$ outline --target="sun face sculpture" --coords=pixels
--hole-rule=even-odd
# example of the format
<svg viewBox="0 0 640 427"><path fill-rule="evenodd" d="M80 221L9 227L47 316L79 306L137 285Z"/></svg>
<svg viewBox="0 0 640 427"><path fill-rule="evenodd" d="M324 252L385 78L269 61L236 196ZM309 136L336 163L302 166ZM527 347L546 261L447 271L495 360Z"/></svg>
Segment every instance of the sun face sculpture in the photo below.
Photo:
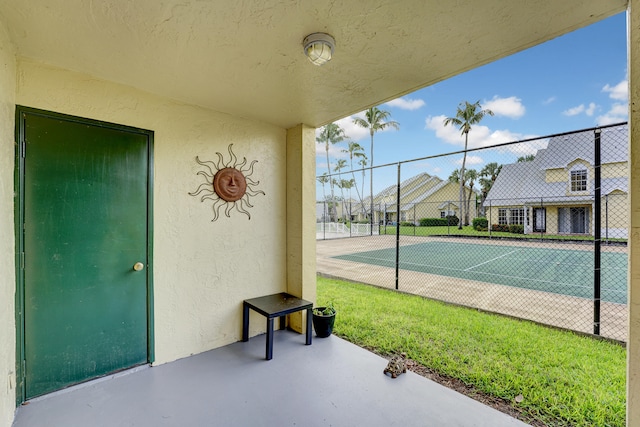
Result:
<svg viewBox="0 0 640 427"><path fill-rule="evenodd" d="M259 181L254 181L250 177L253 173L253 167L257 160L252 161L250 165L246 166L247 161L245 157L240 164L232 149L232 143L228 148L230 159L225 163L223 155L217 151L218 161L202 161L196 156L196 162L207 169L196 172L205 178L205 182L200 184L194 192L189 192L190 196L197 196L201 194L200 201L211 200L214 214L213 222L219 218L220 207L225 206L225 215L230 218L230 213L234 208L238 211L247 215L250 220L251 216L247 209L254 206L250 203L250 198L259 194L266 195L263 191L255 189L254 186L259 185Z"/></svg>

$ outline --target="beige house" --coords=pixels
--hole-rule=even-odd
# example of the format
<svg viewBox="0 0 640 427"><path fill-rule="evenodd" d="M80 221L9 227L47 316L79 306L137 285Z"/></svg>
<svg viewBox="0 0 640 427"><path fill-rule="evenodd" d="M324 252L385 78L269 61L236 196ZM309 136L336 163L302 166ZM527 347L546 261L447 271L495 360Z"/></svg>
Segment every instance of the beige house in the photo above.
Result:
<svg viewBox="0 0 640 427"><path fill-rule="evenodd" d="M538 233L558 235L594 235L595 194L594 131L583 131L550 138L546 148L538 150L532 161L504 165L484 202L487 218L491 224L523 224L525 233ZM600 133L601 149L601 234L603 238L627 238L628 182L628 125L603 128Z"/></svg>
<svg viewBox="0 0 640 427"><path fill-rule="evenodd" d="M376 218L383 219L387 222L412 222L416 224L423 218L443 218L449 215L459 216L459 185L455 183L425 173L421 173L405 180L400 183L400 216L398 217L397 185L392 185L386 188L374 197L374 210ZM470 192L469 188L465 186L465 203ZM473 206L475 199L472 193L472 200L471 205ZM367 208L367 212L371 209Z"/></svg>
<svg viewBox="0 0 640 427"><path fill-rule="evenodd" d="M578 0L517 2L465 0L454 5L436 0L403 2L265 1L246 2L125 0L7 0L0 3L0 302L0 427L10 427L16 405L51 388L42 386L39 375L52 373L48 383L86 380L109 370L102 365L115 361L114 370L147 363L161 364L241 340L242 299L284 291L315 301L315 128L580 28L629 8L629 76L631 105L638 105L640 93L640 6L636 0ZM640 425L640 293L640 231L640 199L637 191L630 191L630 314L628 352L628 425ZM330 33L336 41L332 60L320 68L310 63L303 52L302 39L315 32ZM127 315L117 330L127 346L114 339L94 339L80 350L65 344L76 332ZM640 162L638 111L630 110L631 164ZM86 291L88 298L105 303L86 309L78 296ZM630 189L640 188L640 171L631 168ZM226 168L236 169L223 184L215 175ZM264 332L263 322L251 322L250 336ZM69 289L46 288L50 280L66 283ZM302 317L291 316L289 324L300 331ZM59 346L51 361L41 351ZM108 286L92 286L90 279L108 280ZM58 317L48 324L42 310ZM65 369L76 377L59 378ZM246 179L246 188L230 181ZM87 320L79 324L66 323L79 318Z"/></svg>

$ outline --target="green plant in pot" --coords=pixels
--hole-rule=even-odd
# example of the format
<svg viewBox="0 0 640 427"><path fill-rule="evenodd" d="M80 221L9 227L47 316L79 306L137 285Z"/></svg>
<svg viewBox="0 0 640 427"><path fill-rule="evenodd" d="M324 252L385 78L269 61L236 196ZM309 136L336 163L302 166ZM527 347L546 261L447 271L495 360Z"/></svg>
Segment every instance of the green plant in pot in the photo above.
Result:
<svg viewBox="0 0 640 427"><path fill-rule="evenodd" d="M328 337L332 334L334 322L335 322L336 311L332 303L330 303L325 306L320 306L313 309L313 324L315 332L317 337L322 338Z"/></svg>

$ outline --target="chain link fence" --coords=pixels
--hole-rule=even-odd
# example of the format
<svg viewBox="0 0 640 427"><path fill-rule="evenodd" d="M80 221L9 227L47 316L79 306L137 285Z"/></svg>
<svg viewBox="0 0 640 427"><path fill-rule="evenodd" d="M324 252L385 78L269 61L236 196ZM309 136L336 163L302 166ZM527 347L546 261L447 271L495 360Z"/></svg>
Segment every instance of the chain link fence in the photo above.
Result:
<svg viewBox="0 0 640 427"><path fill-rule="evenodd" d="M628 126L620 124L435 156L373 168L375 182L388 182L388 186L371 197L329 199L317 205L318 273L325 275L390 288L435 299L626 342L627 307L628 167ZM462 176L459 168L465 155L466 168Z"/></svg>

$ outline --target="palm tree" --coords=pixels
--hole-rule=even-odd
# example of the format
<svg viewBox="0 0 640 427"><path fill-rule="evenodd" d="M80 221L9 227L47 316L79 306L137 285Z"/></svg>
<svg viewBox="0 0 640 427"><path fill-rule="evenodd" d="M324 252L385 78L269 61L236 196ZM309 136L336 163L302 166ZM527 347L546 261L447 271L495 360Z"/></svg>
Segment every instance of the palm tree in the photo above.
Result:
<svg viewBox="0 0 640 427"><path fill-rule="evenodd" d="M344 140L345 138L344 130L336 123L329 123L321 128L319 136L315 138L317 142L325 144L327 167L329 177L331 177L331 165L329 159L329 151L330 145L335 144ZM333 200L334 196L333 187L334 181L330 179L331 199Z"/></svg>
<svg viewBox="0 0 640 427"><path fill-rule="evenodd" d="M351 190L355 185L355 179L351 178L353 179L346 180L348 179L341 179L339 185L341 189L345 189L349 190L349 199L347 207L348 216L348 220L351 221L352 217L351 218L352 213ZM343 197L343 203L346 204L347 202Z"/></svg>
<svg viewBox="0 0 640 427"><path fill-rule="evenodd" d="M486 197L501 170L502 166L495 162L487 163L480 172L480 182L483 201Z"/></svg>
<svg viewBox="0 0 640 427"><path fill-rule="evenodd" d="M471 104L467 101L460 103L457 109L456 116L447 118L444 121L444 126L451 124L458 127L461 131L461 135L465 136L464 152L459 182L460 184L459 194L460 208L462 208L464 197L464 188L463 184L465 171L466 157L468 145L468 134L471 129L471 125L478 124L487 114L493 116L493 112L488 109L481 109L480 100L473 104ZM458 229L462 229L462 221L460 221Z"/></svg>
<svg viewBox="0 0 640 427"><path fill-rule="evenodd" d="M454 169L456 170L453 170L448 178L448 181L452 183L459 184L460 182L460 170L458 169ZM460 224L462 223L463 219L463 210L460 203L459 203L458 207L459 223Z"/></svg>
<svg viewBox="0 0 640 427"><path fill-rule="evenodd" d="M345 167L347 163L348 162L344 159L339 159L334 169L334 171L338 173L338 180L336 181L341 191L341 196L343 201L345 200L344 195L343 189L344 187L340 184L342 184L341 169Z"/></svg>
<svg viewBox="0 0 640 427"><path fill-rule="evenodd" d="M367 159L364 153L364 148L357 143L352 141L348 141L348 150L343 149L342 152L349 153L350 164L353 182L361 205L363 204L363 199L361 195L357 185L355 185L356 180L354 171L353 162L354 157ZM364 169L363 174L364 176ZM365 163L366 166L366 160Z"/></svg>
<svg viewBox="0 0 640 427"><path fill-rule="evenodd" d="M326 200L325 183L326 185L329 181L329 178L326 172L322 174L322 175L317 177L317 181L320 183L321 183L323 191L323 200Z"/></svg>
<svg viewBox="0 0 640 427"><path fill-rule="evenodd" d="M358 161L358 163L362 168L362 179L361 190L362 194L364 194L365 174L365 169L368 163L367 164L367 159L366 155L362 155L364 156ZM364 202L362 198L361 199L361 206L363 214L366 218L366 210L364 206ZM357 189L357 184L356 187Z"/></svg>
<svg viewBox="0 0 640 427"><path fill-rule="evenodd" d="M344 196L339 196L334 199L332 204L333 208L336 213L336 221L340 222L340 219L344 217ZM343 194L342 180L334 178L332 178L332 184L340 189L341 193ZM338 212L337 208L340 206L340 214L338 217Z"/></svg>
<svg viewBox="0 0 640 427"><path fill-rule="evenodd" d="M535 160L535 156L534 154L531 154L527 155L518 157L517 162L527 162Z"/></svg>
<svg viewBox="0 0 640 427"><path fill-rule="evenodd" d="M465 177L465 184L469 186L469 191L466 203L465 220L465 225L470 225L470 204L472 195L476 193L473 191L475 182L478 178L478 172L474 169L469 169L465 171L464 179Z"/></svg>
<svg viewBox="0 0 640 427"><path fill-rule="evenodd" d="M460 220L461 223L464 219L465 225L469 225L470 221L469 222L470 203L473 192L473 188L477 179L479 175L475 169L468 169L465 171L463 185L466 189L468 186L469 190L466 202L464 202L466 206L466 215L463 219L462 214L462 209L459 215L461 215ZM448 181L454 183L459 183L460 176L459 169L454 169L448 178Z"/></svg>
<svg viewBox="0 0 640 427"><path fill-rule="evenodd" d="M317 177L317 181L322 184L323 196L323 202L326 203L326 197L325 184L329 183L329 178L327 173L326 172L319 176ZM326 220L323 213L323 222L326 221Z"/></svg>
<svg viewBox="0 0 640 427"><path fill-rule="evenodd" d="M377 131L381 131L390 127L395 129L399 129L399 123L394 121L389 120L391 114L387 111L381 110L376 107L372 107L365 111L365 119L359 117L353 118L353 123L364 128L369 129L370 135L370 163L371 167L370 176L370 188L371 202L370 206L371 210L371 233L373 233L373 206L374 202L373 197L373 170L374 154L373 150L374 142L374 135Z"/></svg>

